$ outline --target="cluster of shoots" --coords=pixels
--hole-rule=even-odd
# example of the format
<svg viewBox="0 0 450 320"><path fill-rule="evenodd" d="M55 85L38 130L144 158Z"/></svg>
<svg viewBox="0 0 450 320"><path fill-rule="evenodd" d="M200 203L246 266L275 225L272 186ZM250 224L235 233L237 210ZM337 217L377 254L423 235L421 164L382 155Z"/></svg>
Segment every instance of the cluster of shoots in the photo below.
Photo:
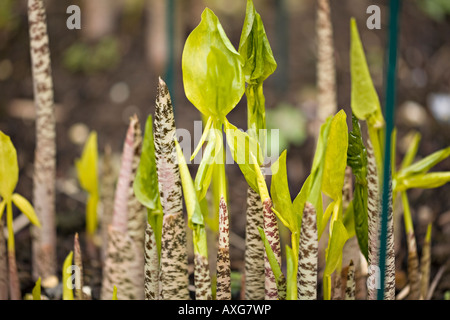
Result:
<svg viewBox="0 0 450 320"><path fill-rule="evenodd" d="M347 125L347 116L343 109L329 116L321 126L310 172L297 195L292 199L288 182L286 149L271 166L271 182L268 188L263 168L266 154L264 81L275 71L277 66L260 16L256 11L252 0L248 0L245 19L238 49L234 48L215 14L208 8L203 11L200 23L187 38L182 55L183 84L186 96L202 115L205 125L201 140L190 159L202 152L202 159L195 177L191 176L183 151L177 139L175 121L169 90L163 80L159 79L154 116L148 115L143 135L137 116L132 117L125 139L112 212L102 212L110 217L108 224L98 223L97 208L102 201L98 169L97 133L91 133L76 165L80 186L87 192L86 221L87 240L94 246L99 224L105 235L102 240L103 273L101 299L132 299L165 300L170 299L231 300L230 226L224 138L248 185L245 238L246 242L244 282L243 290L245 299L299 300L356 298L356 278L358 274L368 278L365 298L376 299L376 286L371 285L374 268L379 262L379 246L385 131L385 124L378 97L372 82L355 20L351 19L351 131ZM429 172L436 164L450 156L450 148L442 149L414 163L421 135L416 134L398 170L395 155L396 130L392 137L392 168L388 224L385 299L395 299L395 263L394 226L402 212L408 243L408 266L409 298L429 298L431 223L428 228L420 265L407 193L410 188L436 188L450 181L450 172ZM21 298L15 263L12 202L38 227L39 222L30 203L14 191L18 176L17 156L9 138L0 132L0 215L6 206L10 292L11 298ZM63 268L63 300L88 299L83 290L83 272L80 246L77 234L74 240L74 249L66 258ZM245 95L247 103L247 132L242 131L228 121L227 116ZM217 267L215 275L210 274L207 229L217 233ZM192 231L195 293L189 291L187 230ZM343 247L352 239L356 240L360 261L348 261ZM290 242L282 249L279 226L280 222L290 231ZM41 278L38 278L31 296L36 300L41 299ZM319 254L324 255L325 267L319 271ZM319 243L323 237L327 248L321 253ZM368 274L363 271L364 259L369 266ZM187 216L187 225L183 213L183 198ZM362 128L367 129L367 138L363 139ZM321 282L324 290L317 290ZM403 210L396 204L400 200Z"/></svg>

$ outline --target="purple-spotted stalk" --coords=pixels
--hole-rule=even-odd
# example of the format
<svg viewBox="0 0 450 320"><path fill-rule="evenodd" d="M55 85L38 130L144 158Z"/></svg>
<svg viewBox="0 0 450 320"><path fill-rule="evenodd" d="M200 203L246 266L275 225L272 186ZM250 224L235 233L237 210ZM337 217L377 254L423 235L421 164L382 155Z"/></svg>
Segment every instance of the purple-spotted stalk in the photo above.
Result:
<svg viewBox="0 0 450 320"><path fill-rule="evenodd" d="M353 261L351 260L347 270L347 277L345 293L345 300L355 300L356 287L355 278L355 267Z"/></svg>
<svg viewBox="0 0 450 320"><path fill-rule="evenodd" d="M140 128L138 118L135 116L130 119L130 124L128 128L124 144L118 182L116 188L112 222L108 230L108 244L103 271L103 276L101 298L104 300L110 299L113 293L114 285L121 289L118 294L118 299L123 300L142 300L144 297L144 291L143 280L144 276L143 253L140 246L136 242L129 234L130 218L135 215L130 213L130 197L134 197L132 190L135 166L135 158L140 155Z"/></svg>
<svg viewBox="0 0 450 320"><path fill-rule="evenodd" d="M333 33L333 29L332 25L329 0L317 0L317 7L316 31L317 45L317 73L318 103L317 120L319 124L325 122L328 117L336 113L337 109L336 92L336 76L334 56ZM319 133L318 131L317 133L316 141Z"/></svg>
<svg viewBox="0 0 450 320"><path fill-rule="evenodd" d="M33 77L34 97L36 109L36 142L33 181L33 200L37 216L42 223L42 228L32 227L32 256L33 278L41 277L43 286L57 286L56 269L56 237L55 214L55 183L56 161L55 122L53 88L49 43L47 31L46 14L43 0L28 0L28 13L32 70Z"/></svg>
<svg viewBox="0 0 450 320"><path fill-rule="evenodd" d="M81 249L79 241L78 233L76 233L74 239L74 265L77 266L79 272L75 275L79 277L77 278L79 279L75 279L76 286L74 292L75 300L84 300L82 289L84 285L83 276L82 256Z"/></svg>
<svg viewBox="0 0 450 320"><path fill-rule="evenodd" d="M299 249L299 256L297 276L297 300L317 300L317 286L318 278L317 280L318 266L318 243L317 224L316 220L317 218L315 209L311 203L306 202L304 208L302 220Z"/></svg>
<svg viewBox="0 0 450 320"><path fill-rule="evenodd" d="M419 262L417 250L416 240L408 198L405 190L401 194L401 200L402 200L405 229L407 242L408 254L408 263L407 268L409 285L410 289L409 293L408 298L412 300L418 300L420 297L420 277Z"/></svg>
<svg viewBox="0 0 450 320"><path fill-rule="evenodd" d="M183 216L182 195L182 188L175 146L176 130L172 104L169 91L167 86L163 80L159 79L156 101L154 120L154 136L155 152L160 198L163 211L160 269L160 298L164 300L169 300L178 299L185 300L189 299L188 284L189 286L188 271L187 242L186 236L185 221Z"/></svg>

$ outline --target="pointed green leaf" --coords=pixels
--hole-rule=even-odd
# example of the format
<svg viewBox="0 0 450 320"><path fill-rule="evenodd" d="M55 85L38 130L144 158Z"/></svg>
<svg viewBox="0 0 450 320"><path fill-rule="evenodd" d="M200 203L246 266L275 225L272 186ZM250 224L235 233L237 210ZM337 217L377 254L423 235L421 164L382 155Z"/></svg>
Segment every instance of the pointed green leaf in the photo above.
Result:
<svg viewBox="0 0 450 320"><path fill-rule="evenodd" d="M90 133L90 134L84 147L81 158L76 160L76 165L78 177L81 187L89 193L91 194L95 193L98 194L98 182L97 165L98 161L97 140L97 133L94 131Z"/></svg>
<svg viewBox="0 0 450 320"><path fill-rule="evenodd" d="M41 277L39 277L32 291L33 300L41 300Z"/></svg>
<svg viewBox="0 0 450 320"><path fill-rule="evenodd" d="M356 117L361 120L367 120L369 125L376 128L380 128L384 126L384 121L378 96L374 87L367 64L355 19L351 18L351 41L350 56L351 78L351 108Z"/></svg>
<svg viewBox="0 0 450 320"><path fill-rule="evenodd" d="M117 288L114 284L113 289L113 293L112 300L118 300L117 295Z"/></svg>
<svg viewBox="0 0 450 320"><path fill-rule="evenodd" d="M265 248L266 252L272 271L274 274L277 284L283 275L283 274L279 265L276 257L262 228L258 226L258 230L260 234L261 238L264 243Z"/></svg>
<svg viewBox="0 0 450 320"><path fill-rule="evenodd" d="M241 131L227 121L225 121L225 131L228 145L234 160L239 166L241 171L250 187L258 193L257 174L252 163L253 161L250 156L250 152L258 156L258 165L263 164L262 154L257 141L249 136L247 133Z"/></svg>
<svg viewBox="0 0 450 320"><path fill-rule="evenodd" d="M322 190L326 195L335 200L336 200L342 197L342 192L344 181L345 171L347 164L348 133L348 129L346 121L346 113L341 109L334 117L331 123L327 143L322 184Z"/></svg>
<svg viewBox="0 0 450 320"><path fill-rule="evenodd" d="M175 140L178 162L184 197L186 205L186 210L188 214L188 223L190 228L193 229L195 225L204 225L204 220L193 182L182 151L179 143Z"/></svg>
<svg viewBox="0 0 450 320"><path fill-rule="evenodd" d="M62 272L63 298L63 300L74 300L73 289L72 277L73 255L73 251L70 251L64 262Z"/></svg>
<svg viewBox="0 0 450 320"><path fill-rule="evenodd" d="M2 218L2 216L5 210L6 202L6 201L4 198L0 203L0 221Z"/></svg>
<svg viewBox="0 0 450 320"><path fill-rule="evenodd" d="M29 201L25 198L19 194L15 193L12 196L12 200L13 202L25 216L29 219L32 224L39 227L41 226L38 218L33 207Z"/></svg>
<svg viewBox="0 0 450 320"><path fill-rule="evenodd" d="M326 266L324 272L324 276L330 276L338 266L338 265L342 258L342 251L345 243L348 239L348 234L341 220L335 220L332 226L332 231L331 236L328 243L328 247L326 257Z"/></svg>
<svg viewBox="0 0 450 320"><path fill-rule="evenodd" d="M293 212L293 208L289 189L287 173L286 162L286 150L284 150L278 159L272 164L271 169L272 173L271 190L271 196L274 208L281 213L285 220L289 222L288 228L293 229L296 225L296 220L293 220L294 215Z"/></svg>
<svg viewBox="0 0 450 320"><path fill-rule="evenodd" d="M195 189L197 192L198 199L203 199L206 195L208 189L210 185L215 165L217 163L222 160L219 158L222 154L222 132L215 129L209 130L209 135L208 142L205 149L204 153L195 178Z"/></svg>
<svg viewBox="0 0 450 320"><path fill-rule="evenodd" d="M286 246L286 255L287 269L286 290L286 299L289 300L297 300L297 267L296 269L297 264L295 260L297 256L289 246Z"/></svg>
<svg viewBox="0 0 450 320"><path fill-rule="evenodd" d="M9 199L14 191L18 180L18 166L16 149L12 143L9 136L5 135L1 130L0 132L0 196L5 199Z"/></svg>
<svg viewBox="0 0 450 320"><path fill-rule="evenodd" d="M157 244L158 252L160 252L161 244L162 225L163 213L160 197L156 164L155 150L153 128L153 120L151 115L149 115L146 122L141 155L139 164L134 181L133 186L134 193L139 202L147 208L148 218L149 223L155 233L155 240Z"/></svg>
<svg viewBox="0 0 450 320"><path fill-rule="evenodd" d="M205 142L209 134L209 131L211 127L212 123L212 117L208 117L205 127L200 140L196 148L191 156L190 160L193 161L196 156Z"/></svg>
<svg viewBox="0 0 450 320"><path fill-rule="evenodd" d="M413 188L430 189L439 187L449 182L450 182L450 172L435 172L431 173L423 174L413 176L408 178L401 179L397 184L395 190L398 191L402 191L407 190Z"/></svg>
<svg viewBox="0 0 450 320"><path fill-rule="evenodd" d="M422 174L427 172L434 166L438 163L444 160L450 156L450 147L437 151L432 154L413 164L407 167L400 170L397 175L399 179L404 177L408 177L412 175Z"/></svg>
<svg viewBox="0 0 450 320"><path fill-rule="evenodd" d="M236 106L244 93L245 87L245 83L242 68L242 59L227 37L217 17L210 9L206 8L203 12L201 22L191 33L188 37L185 44L182 56L182 60L183 82L186 96L191 103L201 112L205 115L221 120Z"/></svg>
<svg viewBox="0 0 450 320"><path fill-rule="evenodd" d="M401 164L401 169L404 169L411 165L417 153L418 147L421 139L421 135L419 132L415 132L408 149L405 155Z"/></svg>

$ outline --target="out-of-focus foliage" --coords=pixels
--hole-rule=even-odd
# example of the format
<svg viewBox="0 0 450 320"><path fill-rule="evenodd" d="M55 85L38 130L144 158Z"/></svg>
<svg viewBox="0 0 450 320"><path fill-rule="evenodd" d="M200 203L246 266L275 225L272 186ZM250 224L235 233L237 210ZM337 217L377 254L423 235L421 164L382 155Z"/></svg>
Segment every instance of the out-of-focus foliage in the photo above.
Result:
<svg viewBox="0 0 450 320"><path fill-rule="evenodd" d="M19 14L18 16L15 12L15 10L14 5L18 2L14 0L1 0L0 3L0 31L3 31L10 32L16 29L20 24Z"/></svg>
<svg viewBox="0 0 450 320"><path fill-rule="evenodd" d="M64 55L63 64L65 68L72 72L79 72L88 74L92 74L113 69L116 67L120 60L120 54L119 43L117 39L113 37L105 37L99 41L96 45L92 46L81 42L76 42L65 51Z"/></svg>
<svg viewBox="0 0 450 320"><path fill-rule="evenodd" d="M269 153L281 152L281 150L288 149L290 145L301 146L307 137L306 126L306 119L301 110L289 104L281 103L275 108L266 110L267 134L267 148ZM272 150L277 146L272 143L272 134L271 130L278 130L279 137L278 142L278 150Z"/></svg>
<svg viewBox="0 0 450 320"><path fill-rule="evenodd" d="M442 22L446 17L446 16L450 14L450 1L446 0L418 0L416 1L419 7L420 8L429 16L433 19L439 22Z"/></svg>

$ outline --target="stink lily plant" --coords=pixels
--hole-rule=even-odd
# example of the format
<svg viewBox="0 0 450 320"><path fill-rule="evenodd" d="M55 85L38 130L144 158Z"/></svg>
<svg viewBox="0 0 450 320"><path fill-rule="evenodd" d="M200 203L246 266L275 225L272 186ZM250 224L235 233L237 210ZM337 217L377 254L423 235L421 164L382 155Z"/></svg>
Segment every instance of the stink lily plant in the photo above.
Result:
<svg viewBox="0 0 450 320"><path fill-rule="evenodd" d="M0 203L0 220L6 208L6 217L8 233L8 255L9 283L10 297L13 301L21 299L20 287L17 270L15 252L15 246L13 224L13 203L30 221L35 226L40 227L40 223L37 217L33 207L28 200L18 193L14 193L18 180L18 166L16 150L9 137L0 131L0 195L3 199Z"/></svg>

